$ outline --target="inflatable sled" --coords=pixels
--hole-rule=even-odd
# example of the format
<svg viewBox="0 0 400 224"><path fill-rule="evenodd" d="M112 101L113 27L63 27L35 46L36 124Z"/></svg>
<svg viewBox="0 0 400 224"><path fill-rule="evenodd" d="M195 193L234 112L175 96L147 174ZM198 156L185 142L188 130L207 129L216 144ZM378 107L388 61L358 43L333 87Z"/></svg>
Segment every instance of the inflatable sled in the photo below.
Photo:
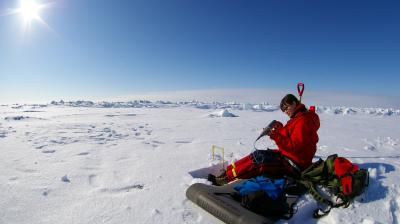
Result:
<svg viewBox="0 0 400 224"><path fill-rule="evenodd" d="M266 217L255 213L243 207L238 200L237 202L230 194L235 192L234 187L238 184L247 180L238 180L223 186L215 186L198 183L192 185L187 189L186 194L187 198L214 216L228 224L267 224L274 223L278 220L276 218ZM288 203L293 204L297 199L297 195L292 197L288 197Z"/></svg>

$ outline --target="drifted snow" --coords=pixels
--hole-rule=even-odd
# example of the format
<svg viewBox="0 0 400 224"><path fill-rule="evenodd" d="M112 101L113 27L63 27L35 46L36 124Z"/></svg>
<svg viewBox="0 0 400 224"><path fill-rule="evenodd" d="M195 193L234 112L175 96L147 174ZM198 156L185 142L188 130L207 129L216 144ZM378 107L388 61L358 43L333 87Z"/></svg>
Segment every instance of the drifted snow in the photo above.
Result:
<svg viewBox="0 0 400 224"><path fill-rule="evenodd" d="M209 114L209 117L237 117L237 115L235 115L227 110L228 109L222 109L224 110L217 111Z"/></svg>
<svg viewBox="0 0 400 224"><path fill-rule="evenodd" d="M222 154L217 150L214 161L211 152L212 144L225 148L225 161L229 162L246 155L253 150L253 142L266 124L275 119L285 123L287 118L276 105L229 102L206 103L202 102L136 101L115 103L81 101L77 102L54 102L48 105L0 105L0 223L41 223L192 223L221 223L186 199L185 192L190 185L196 182L209 183L198 174L204 174L203 169L219 162ZM316 107L321 120L317 155L314 160L336 153L349 159L370 171L370 188L348 208L333 209L329 215L319 220L319 223L399 223L400 189L398 179L400 172L400 141L399 110L386 108L321 107ZM298 211L292 219L280 223L317 223L311 217L317 203L307 194L298 201ZM225 110L237 116L233 119L203 116L217 112L224 114ZM256 143L258 148L269 147L274 144L265 138ZM21 117L30 119L17 119Z"/></svg>
<svg viewBox="0 0 400 224"><path fill-rule="evenodd" d="M200 109L228 109L247 110L263 112L272 112L280 110L279 105L272 105L266 102L257 104L233 102L203 102L194 100L192 101L180 101L176 102L168 101L158 101L138 100L122 102L107 102L77 101L73 101L65 102L62 100L58 102L53 100L50 104L34 105L14 105L14 109L21 109L25 107L30 108L39 108L56 105L60 106L77 107L111 108L163 108L186 107L192 107ZM400 109L392 108L362 108L338 106L316 106L316 111L319 113L324 113L348 115L361 114L365 114L383 116L400 116Z"/></svg>

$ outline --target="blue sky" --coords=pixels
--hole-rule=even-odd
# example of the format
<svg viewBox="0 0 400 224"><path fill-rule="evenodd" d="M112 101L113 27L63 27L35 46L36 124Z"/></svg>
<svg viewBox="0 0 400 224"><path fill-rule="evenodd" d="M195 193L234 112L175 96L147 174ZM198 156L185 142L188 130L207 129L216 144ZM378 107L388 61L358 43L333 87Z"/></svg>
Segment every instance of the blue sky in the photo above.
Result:
<svg viewBox="0 0 400 224"><path fill-rule="evenodd" d="M36 0L37 3L52 3L40 11L40 15L50 28L36 21L32 22L30 30L24 31L21 15L7 15L0 18L0 100L25 100L56 99L69 97L103 97L155 91L246 88L267 89L291 89L299 81L306 83L307 88L316 91L331 91L379 95L400 96L400 3L396 1L255 1L215 0L133 0L127 1L77 0L44 1ZM0 14L19 6L19 0L0 0Z"/></svg>

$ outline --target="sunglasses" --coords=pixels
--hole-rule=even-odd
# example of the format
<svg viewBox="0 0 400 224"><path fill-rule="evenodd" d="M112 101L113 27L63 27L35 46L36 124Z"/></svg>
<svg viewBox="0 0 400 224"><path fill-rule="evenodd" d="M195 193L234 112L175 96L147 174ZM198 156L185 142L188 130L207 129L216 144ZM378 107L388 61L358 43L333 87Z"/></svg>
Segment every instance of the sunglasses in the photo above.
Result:
<svg viewBox="0 0 400 224"><path fill-rule="evenodd" d="M288 110L291 105L283 105L281 108L282 111L284 112Z"/></svg>

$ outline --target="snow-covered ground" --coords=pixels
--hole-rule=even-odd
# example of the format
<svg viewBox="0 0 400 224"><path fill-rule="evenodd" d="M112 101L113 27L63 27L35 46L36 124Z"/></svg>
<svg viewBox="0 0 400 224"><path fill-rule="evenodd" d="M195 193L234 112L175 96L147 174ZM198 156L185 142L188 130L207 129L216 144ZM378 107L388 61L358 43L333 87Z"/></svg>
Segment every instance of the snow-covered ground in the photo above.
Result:
<svg viewBox="0 0 400 224"><path fill-rule="evenodd" d="M191 176L191 172L219 162L212 159L211 148L214 144L225 148L225 160L229 161L240 158L253 150L253 142L264 126L274 119L284 122L288 120L276 105L223 102L204 103L196 101L177 102L161 101L135 101L115 103L81 101L77 102L53 102L47 105L0 105L0 223L66 223L116 223L221 223L185 198L186 189L193 183L207 181ZM320 137L316 159L336 153L351 160L370 170L370 185L367 191L347 209L333 209L329 215L317 221L312 219L312 211L317 205L310 196L303 196L298 203L298 213L287 223L399 223L400 213L400 190L398 178L400 173L400 110L391 108L361 108L321 106L317 108L321 120ZM258 148L274 145L267 138L256 144Z"/></svg>

